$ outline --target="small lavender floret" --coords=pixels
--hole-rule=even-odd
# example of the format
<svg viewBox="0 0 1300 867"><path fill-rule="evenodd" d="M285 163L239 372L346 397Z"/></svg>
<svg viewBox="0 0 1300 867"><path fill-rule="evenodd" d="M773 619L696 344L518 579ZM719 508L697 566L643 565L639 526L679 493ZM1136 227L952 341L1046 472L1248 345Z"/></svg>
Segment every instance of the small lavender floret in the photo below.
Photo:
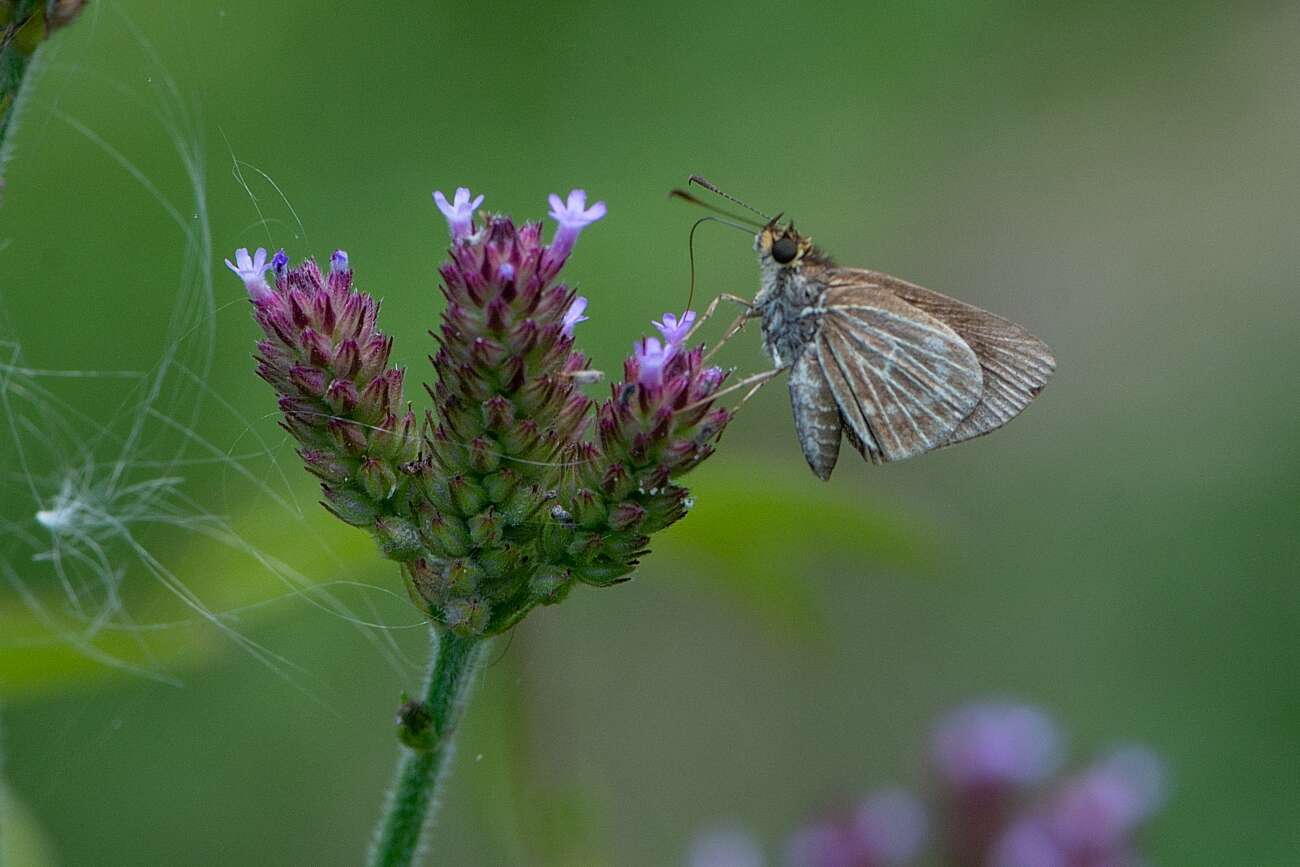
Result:
<svg viewBox="0 0 1300 867"><path fill-rule="evenodd" d="M656 321L651 324L660 332L671 351L675 351L683 345L691 330L694 325L696 318L694 311L687 310L679 320L673 313L666 313L660 321Z"/></svg>
<svg viewBox="0 0 1300 867"><path fill-rule="evenodd" d="M607 211L605 203L600 200L588 208L586 204L587 194L583 189L572 189L564 201L556 194L551 194L548 199L551 209L548 215L557 222L557 229L544 259L542 271L550 275L559 270L567 259L583 229L604 217Z"/></svg>
<svg viewBox="0 0 1300 867"><path fill-rule="evenodd" d="M258 247L250 258L247 248L236 249L234 263L229 259L224 260L227 267L243 280L250 297L255 302L262 302L272 293L265 279L265 273L267 269L267 252L265 248Z"/></svg>
<svg viewBox="0 0 1300 867"><path fill-rule="evenodd" d="M347 252L341 249L334 251L331 257L331 271L335 273L341 273L349 270L349 260Z"/></svg>
<svg viewBox="0 0 1300 867"><path fill-rule="evenodd" d="M277 281L283 278L286 274L288 263L288 257L284 249L280 248L274 255L271 262L271 267Z"/></svg>
<svg viewBox="0 0 1300 867"><path fill-rule="evenodd" d="M661 386L663 381L663 369L671 355L669 348L662 345L657 338L645 337L637 343L634 353L638 371L637 382L647 388L657 388Z"/></svg>
<svg viewBox="0 0 1300 867"><path fill-rule="evenodd" d="M450 203L441 191L435 191L432 196L437 206L447 219L452 240L458 242L473 233L473 214L482 204L485 198L482 194L471 199L471 191L465 187L457 187L452 200Z"/></svg>
<svg viewBox="0 0 1300 867"><path fill-rule="evenodd" d="M588 300L582 296L576 296L563 317L561 333L567 337L573 336L574 328L578 323L588 321L588 317L583 314L588 305Z"/></svg>

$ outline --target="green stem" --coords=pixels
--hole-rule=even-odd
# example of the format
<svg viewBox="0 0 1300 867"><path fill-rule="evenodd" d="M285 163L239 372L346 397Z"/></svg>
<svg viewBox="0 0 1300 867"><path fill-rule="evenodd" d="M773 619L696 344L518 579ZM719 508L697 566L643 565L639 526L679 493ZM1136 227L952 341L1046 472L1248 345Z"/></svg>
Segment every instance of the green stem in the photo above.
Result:
<svg viewBox="0 0 1300 867"><path fill-rule="evenodd" d="M0 867L4 867L7 861L8 842L6 838L7 829L11 827L10 804L4 776L4 757L3 728L0 728Z"/></svg>
<svg viewBox="0 0 1300 867"><path fill-rule="evenodd" d="M471 683L489 642L481 637L460 637L448 631L434 628L435 644L422 702L406 702L399 714L399 736L405 744L395 780L378 827L368 861L370 867L405 867L414 863L422 835L450 759L455 732L463 713Z"/></svg>

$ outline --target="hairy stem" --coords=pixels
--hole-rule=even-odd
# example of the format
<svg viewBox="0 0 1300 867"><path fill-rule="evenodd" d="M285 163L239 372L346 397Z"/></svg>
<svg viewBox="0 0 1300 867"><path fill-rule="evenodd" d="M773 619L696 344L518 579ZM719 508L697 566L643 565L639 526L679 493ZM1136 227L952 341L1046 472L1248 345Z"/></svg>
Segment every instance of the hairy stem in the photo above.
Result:
<svg viewBox="0 0 1300 867"><path fill-rule="evenodd" d="M399 867L413 864L418 853L421 835L428 821L453 750L454 735L463 713L472 681L484 655L488 640L478 637L460 637L446 630L434 628L435 644L422 700L405 703L399 713L399 736L404 745L394 785L390 792L373 843L368 864L372 867Z"/></svg>

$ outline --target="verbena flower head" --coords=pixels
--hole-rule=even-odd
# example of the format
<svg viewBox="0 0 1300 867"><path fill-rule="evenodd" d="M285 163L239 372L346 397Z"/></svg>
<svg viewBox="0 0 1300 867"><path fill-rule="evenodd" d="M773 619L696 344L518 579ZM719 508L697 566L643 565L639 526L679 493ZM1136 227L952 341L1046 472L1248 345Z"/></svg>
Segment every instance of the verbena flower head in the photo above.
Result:
<svg viewBox="0 0 1300 867"><path fill-rule="evenodd" d="M1135 836L1163 804L1166 786L1164 766L1152 752L1138 745L1115 750L1082 771L1051 784L1047 778L1060 761L1055 748L1061 739L1054 723L1035 707L987 701L961 709L945 718L936 729L944 753L955 742L985 745L971 752L983 758L973 763L964 757L938 779L943 786L928 808L909 792L895 789L879 790L853 807L820 816L788 837L784 864L788 867L870 867L943 864L963 867L1143 867ZM931 815L939 833L929 834ZM991 741L998 749L985 749Z"/></svg>
<svg viewBox="0 0 1300 867"><path fill-rule="evenodd" d="M418 444L413 413L402 400L403 371L388 364L392 341L375 328L379 304L351 287L352 274L345 266L325 277L310 259L296 268L286 269L273 288L253 297L255 318L267 336L258 345L258 374L277 389L284 427L299 441L302 460L321 479L327 507L347 523L372 528L394 520L405 508L396 467L416 457Z"/></svg>
<svg viewBox="0 0 1300 867"><path fill-rule="evenodd" d="M441 191L434 191L433 196L436 205L448 221L451 236L453 241L463 240L473 232L473 214L484 202L484 194L471 198L470 190L465 187L458 187L450 203Z"/></svg>
<svg viewBox="0 0 1300 867"><path fill-rule="evenodd" d="M603 202L588 207L582 190L550 203L559 227L550 246L543 243L540 223L517 225L507 217L487 214L476 228L475 212L484 199L460 187L450 201L439 192L433 198L449 222L452 244L440 271L444 307L433 362L438 381L428 389L434 401L420 434L402 396L403 372L387 365L392 342L377 330L378 302L353 289L349 256L336 250L326 276L310 260L291 270L282 252L272 261L277 285L264 287L265 251L238 253L232 267L247 284L265 338L259 345L259 373L279 391L285 426L300 443L303 460L321 478L328 507L347 522L370 530L386 556L400 562L412 600L436 623L468 636L504 631L537 605L558 602L579 582L603 587L627 579L653 534L685 514L686 490L673 481L708 456L730 415L711 404L725 374L702 364L703 348L686 349L680 323L668 316L674 329L655 376L636 354L625 363L625 377L596 412L596 440L590 439L593 404L577 387L595 374L574 344L574 326L586 319L587 300L556 280L582 228L605 215Z"/></svg>

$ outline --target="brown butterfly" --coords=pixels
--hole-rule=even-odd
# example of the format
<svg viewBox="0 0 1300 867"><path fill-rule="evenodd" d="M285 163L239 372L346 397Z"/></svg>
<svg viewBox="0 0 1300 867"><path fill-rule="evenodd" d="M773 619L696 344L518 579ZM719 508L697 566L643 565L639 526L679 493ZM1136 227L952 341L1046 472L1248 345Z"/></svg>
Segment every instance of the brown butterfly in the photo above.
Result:
<svg viewBox="0 0 1300 867"><path fill-rule="evenodd" d="M989 433L1019 414L1041 391L1056 368L1050 347L1019 325L974 306L881 272L838 266L790 223L779 227L780 214L763 225L753 242L759 258L761 285L747 315L761 317L765 349L778 368L789 370L789 389L798 439L807 462L817 477L828 480L837 460L842 433L872 463L897 461ZM699 177L690 180L749 208Z"/></svg>

